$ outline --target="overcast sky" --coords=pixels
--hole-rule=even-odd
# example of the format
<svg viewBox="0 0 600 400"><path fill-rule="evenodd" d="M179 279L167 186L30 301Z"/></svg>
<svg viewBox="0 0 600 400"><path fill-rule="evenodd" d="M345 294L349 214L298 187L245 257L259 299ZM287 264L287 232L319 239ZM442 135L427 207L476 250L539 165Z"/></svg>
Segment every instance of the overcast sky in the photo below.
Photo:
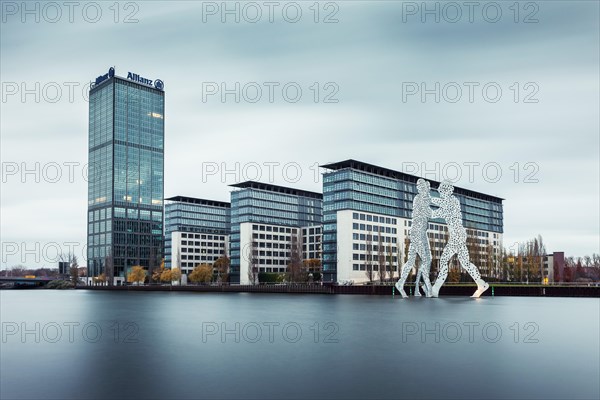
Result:
<svg viewBox="0 0 600 400"><path fill-rule="evenodd" d="M66 252L73 241L76 254L82 255L86 241L88 105L84 86L113 66L121 77L129 71L165 82L165 197L181 195L229 201L230 184L249 178L321 192L321 180L316 165L351 158L439 180L458 177L456 185L504 198L504 243L507 247L541 234L549 250L577 256L599 252L599 145L599 2L556 1L477 3L471 10L462 3L426 3L433 14L426 14L421 2L361 1L312 2L228 3L239 15L223 13L222 2L120 2L118 12L111 2L80 2L74 9L30 3L32 14L26 14L21 2L2 2L0 71L2 84L1 125L2 188L1 193L2 267L53 265L57 248Z"/></svg>

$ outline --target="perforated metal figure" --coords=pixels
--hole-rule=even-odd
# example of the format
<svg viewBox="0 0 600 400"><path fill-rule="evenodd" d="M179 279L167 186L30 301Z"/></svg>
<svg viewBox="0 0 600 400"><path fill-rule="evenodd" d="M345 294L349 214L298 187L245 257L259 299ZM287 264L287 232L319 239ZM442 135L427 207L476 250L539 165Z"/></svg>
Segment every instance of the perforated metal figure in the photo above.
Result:
<svg viewBox="0 0 600 400"><path fill-rule="evenodd" d="M440 208L432 212L432 218L443 218L448 226L449 238L448 242L442 253L440 261L440 270L438 276L432 289L432 297L438 297L440 289L447 277L449 260L456 254L462 268L466 269L469 274L477 285L477 289L471 297L478 297L489 288L489 284L484 281L481 277L477 267L470 262L468 250L466 243L467 236L466 231L462 223L462 218L460 204L459 200L453 195L454 186L449 182L444 180L439 186L438 191L440 194L440 198L432 198L432 203Z"/></svg>
<svg viewBox="0 0 600 400"><path fill-rule="evenodd" d="M419 282L422 277L424 284L424 290L427 297L431 297L431 283L429 277L429 273L432 259L431 252L427 235L428 221L432 214L429 182L420 178L417 182L417 187L418 193L413 200L412 223L409 237L410 241L407 261L403 266L401 270L400 278L395 286L404 298L408 297L404 289L404 285L410 270L414 267L417 255L419 256L421 261L415 284L415 294L420 296L419 287Z"/></svg>

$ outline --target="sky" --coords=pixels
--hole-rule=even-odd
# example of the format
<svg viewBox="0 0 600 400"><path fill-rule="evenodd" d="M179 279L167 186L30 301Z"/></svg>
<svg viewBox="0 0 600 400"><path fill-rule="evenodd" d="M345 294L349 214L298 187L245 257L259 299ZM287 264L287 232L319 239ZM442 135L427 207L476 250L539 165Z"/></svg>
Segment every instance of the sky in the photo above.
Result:
<svg viewBox="0 0 600 400"><path fill-rule="evenodd" d="M549 252L564 251L566 255L581 256L600 252L599 2L595 1L473 2L336 1L260 2L96 2L56 3L2 1L0 31L0 116L2 269L16 265L56 267L57 253L72 251L84 261L86 237L88 102L89 83L113 66L120 77L132 71L150 79L161 79L165 86L165 197L180 195L228 201L233 182L255 180L316 191L323 190L319 165L351 158L437 180L451 178L455 185L501 197L504 201L504 246L511 248L541 234Z"/></svg>

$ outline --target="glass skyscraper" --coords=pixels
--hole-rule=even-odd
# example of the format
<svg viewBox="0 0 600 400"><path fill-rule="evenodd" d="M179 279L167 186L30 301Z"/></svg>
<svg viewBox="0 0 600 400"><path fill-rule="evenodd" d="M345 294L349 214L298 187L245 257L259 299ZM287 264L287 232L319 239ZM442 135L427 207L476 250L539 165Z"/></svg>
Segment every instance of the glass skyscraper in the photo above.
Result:
<svg viewBox="0 0 600 400"><path fill-rule="evenodd" d="M369 254L365 254L365 250L377 245L376 241L382 236L383 246L389 246L394 255L396 272L401 259L403 242L407 235L412 217L412 201L417 192L416 181L420 177L354 160L348 160L320 166L327 170L323 175L323 263L324 281L340 281L339 270L344 270L344 279L354 279L364 276L364 263L373 261L374 257ZM461 203L464 226L472 231L481 245L489 244L499 251L502 238L503 226L503 211L501 198L465 189L456 187L454 193ZM446 230L443 220L432 220L430 224L432 240L442 246L445 242L444 235ZM433 245L434 260L440 251ZM439 183L430 180L432 189L437 188ZM432 191L432 196L436 195L437 191Z"/></svg>
<svg viewBox="0 0 600 400"><path fill-rule="evenodd" d="M89 277L104 273L108 276L125 277L131 267L137 265L150 268L158 265L163 255L163 202L164 180L164 94L162 81L145 79L136 74L128 73L128 78L116 76L112 67L108 74L98 77L89 92L89 144L87 265Z"/></svg>

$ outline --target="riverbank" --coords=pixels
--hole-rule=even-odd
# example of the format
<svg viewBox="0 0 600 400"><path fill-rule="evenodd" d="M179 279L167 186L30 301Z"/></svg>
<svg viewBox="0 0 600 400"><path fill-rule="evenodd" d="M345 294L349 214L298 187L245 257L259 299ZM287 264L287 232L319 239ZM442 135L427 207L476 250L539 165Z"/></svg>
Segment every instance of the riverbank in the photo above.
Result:
<svg viewBox="0 0 600 400"><path fill-rule="evenodd" d="M356 285L352 286L330 285L299 285L230 285L218 286L196 285L174 286L169 285L119 286L79 286L76 290L102 290L125 291L174 291L189 292L260 293L322 294L337 294L382 295L392 296L392 290L395 296L399 296L399 292L390 285ZM571 286L537 285L519 285L499 284L491 286L482 296L529 296L552 297L600 297L600 286ZM471 296L476 288L474 284L448 284L441 287L440 296ZM414 290L414 285L406 284L405 288L406 292L412 294Z"/></svg>

